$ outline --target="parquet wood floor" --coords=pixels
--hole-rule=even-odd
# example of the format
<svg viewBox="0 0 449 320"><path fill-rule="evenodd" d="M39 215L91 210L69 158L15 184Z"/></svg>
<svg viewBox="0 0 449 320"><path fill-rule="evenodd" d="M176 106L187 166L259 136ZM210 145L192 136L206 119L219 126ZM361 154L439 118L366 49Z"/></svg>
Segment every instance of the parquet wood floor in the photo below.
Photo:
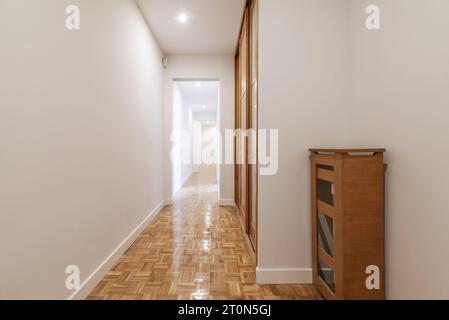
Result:
<svg viewBox="0 0 449 320"><path fill-rule="evenodd" d="M320 294L310 285L267 285L261 286L255 284L255 268L246 245L246 240L241 231L238 219L232 208L223 208L218 206L218 190L215 177L215 166L201 167L199 173L195 173L175 198L173 206L164 208L155 218L144 232L119 260L112 269L91 293L88 300L120 299L145 300L218 300L268 299L272 300L289 299L321 299Z"/></svg>

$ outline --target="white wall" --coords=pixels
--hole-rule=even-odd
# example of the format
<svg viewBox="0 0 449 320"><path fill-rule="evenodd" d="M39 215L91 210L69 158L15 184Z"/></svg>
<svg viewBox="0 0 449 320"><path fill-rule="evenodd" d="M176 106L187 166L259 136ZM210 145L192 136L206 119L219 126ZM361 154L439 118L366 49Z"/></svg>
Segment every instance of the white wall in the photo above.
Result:
<svg viewBox="0 0 449 320"><path fill-rule="evenodd" d="M448 127L449 111L449 18L449 0L393 0L361 1L351 0L351 53L352 69L351 89L353 96L350 102L352 119L360 121L346 121L347 132L354 133L349 143L356 146L366 144L383 146L387 148L386 160L388 164L386 201L387 241L386 263L387 267L387 297L395 299L449 298L449 276L447 272L449 261L449 210L447 206L447 197L449 190L449 131ZM378 4L381 9L381 31L369 33L364 27L364 10L368 4Z"/></svg>
<svg viewBox="0 0 449 320"><path fill-rule="evenodd" d="M309 159L308 148L315 146L337 146L346 144L345 137L337 135L331 128L338 127L341 115L336 111L344 108L347 77L347 66L345 62L347 38L344 34L346 30L345 19L348 7L344 5L344 1L318 0L260 0L259 103L259 125L261 129L279 129L279 172L273 176L261 176L259 182L259 206L258 281L275 282L281 281L292 282L311 282L311 252Z"/></svg>
<svg viewBox="0 0 449 320"><path fill-rule="evenodd" d="M217 113L213 112L195 112L193 116L195 121L216 121L217 119Z"/></svg>
<svg viewBox="0 0 449 320"><path fill-rule="evenodd" d="M387 147L386 161L389 166L386 179L386 245L387 297L392 299L407 298L449 298L447 267L449 260L449 220L445 200L449 186L449 171L446 164L449 160L447 125L449 98L449 45L447 41L449 1L441 0L428 1L410 0L338 0L261 0L260 51L260 121L262 128L280 128L280 168L277 176L260 178L259 246L259 268L263 270L298 271L295 275L304 274L311 267L310 244L310 200L308 147ZM368 4L380 4L382 17L382 30L369 33L365 28L365 9Z"/></svg>
<svg viewBox="0 0 449 320"><path fill-rule="evenodd" d="M181 91L177 83L173 82L173 119L172 121L175 134L171 136L171 140L177 145L173 152L178 155L174 157L175 162L172 163L172 196L174 196L182 187L187 181L196 169L196 166L192 163L193 155L193 113Z"/></svg>
<svg viewBox="0 0 449 320"><path fill-rule="evenodd" d="M171 165L169 156L171 147L170 138L172 127L171 120L173 94L172 83L174 79L216 79L220 80L220 110L217 117L220 123L220 129L224 137L224 130L230 128L234 128L234 59L233 55L175 55L169 57L169 63L165 73L165 117L164 125L165 127L165 144L164 148L165 162L165 181L172 181L170 169ZM222 165L220 168L220 199L234 199L233 165ZM165 195L168 200L170 196L171 185L165 184Z"/></svg>
<svg viewBox="0 0 449 320"><path fill-rule="evenodd" d="M0 250L2 257L0 265L0 298L68 298L73 292L65 288L66 266L74 264L80 266L82 283L144 219L163 200L162 151L162 81L161 52L133 0L90 1L42 0L38 1L16 0L2 0L0 6L1 38L0 61ZM81 7L81 30L70 32L65 28L65 7L73 2Z"/></svg>
<svg viewBox="0 0 449 320"><path fill-rule="evenodd" d="M216 166L217 181L219 181L219 177L218 175L220 168L218 162L220 161L219 156L220 158L219 147L220 147L218 139L219 137L218 132L219 134L219 129L216 121L202 121L201 124L202 128L201 129L202 133L201 142L202 154L207 156L206 164L215 164Z"/></svg>

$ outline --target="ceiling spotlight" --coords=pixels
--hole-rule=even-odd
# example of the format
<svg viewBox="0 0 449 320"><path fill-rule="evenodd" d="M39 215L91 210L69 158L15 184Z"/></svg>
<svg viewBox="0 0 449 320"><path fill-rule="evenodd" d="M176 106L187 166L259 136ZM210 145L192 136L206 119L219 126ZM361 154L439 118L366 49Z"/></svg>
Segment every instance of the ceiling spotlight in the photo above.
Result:
<svg viewBox="0 0 449 320"><path fill-rule="evenodd" d="M203 110L206 109L206 105L203 105L202 108Z"/></svg>
<svg viewBox="0 0 449 320"><path fill-rule="evenodd" d="M199 88L201 87L201 83L200 82L196 82L196 87Z"/></svg>
<svg viewBox="0 0 449 320"><path fill-rule="evenodd" d="M179 13L177 18L179 22L184 24L185 23L188 21L188 17L187 14L183 13Z"/></svg>

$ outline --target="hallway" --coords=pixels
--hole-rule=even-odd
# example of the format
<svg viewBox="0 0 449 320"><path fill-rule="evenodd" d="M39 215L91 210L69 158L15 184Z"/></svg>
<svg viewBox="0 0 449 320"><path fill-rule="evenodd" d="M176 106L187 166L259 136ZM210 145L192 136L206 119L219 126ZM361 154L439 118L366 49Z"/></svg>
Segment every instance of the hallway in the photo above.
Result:
<svg viewBox="0 0 449 320"><path fill-rule="evenodd" d="M87 298L92 300L107 299L134 299L189 300L230 299L235 300L248 299L320 299L319 295L310 285L271 285L261 286L255 285L255 269L237 218L231 208L218 207L218 187L216 183L215 166L203 166L189 180L177 195L173 206L165 208L155 219Z"/></svg>

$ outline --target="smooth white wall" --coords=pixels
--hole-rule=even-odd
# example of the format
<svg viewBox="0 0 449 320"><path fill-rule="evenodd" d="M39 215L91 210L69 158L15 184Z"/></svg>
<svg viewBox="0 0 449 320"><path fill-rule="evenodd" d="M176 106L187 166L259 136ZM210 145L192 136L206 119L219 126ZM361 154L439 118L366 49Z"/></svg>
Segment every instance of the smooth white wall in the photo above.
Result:
<svg viewBox="0 0 449 320"><path fill-rule="evenodd" d="M16 0L2 0L0 4L0 146L0 250L2 257L0 265L0 298L68 298L73 292L65 289L66 265L79 265L82 283L163 199L162 128L162 109L163 73L159 48L134 2L129 0L90 1L42 0L38 1ZM65 7L73 3L79 4L81 11L81 30L69 32L65 27Z"/></svg>
<svg viewBox="0 0 449 320"><path fill-rule="evenodd" d="M181 91L177 83L173 81L173 120L172 122L175 134L171 138L172 142L175 142L177 147L172 151L178 155L172 159L176 162L172 162L172 197L176 194L188 180L195 170L196 168L192 161L193 157L193 113Z"/></svg>
<svg viewBox="0 0 449 320"><path fill-rule="evenodd" d="M182 95L178 86L176 83L173 83L173 116L172 120L174 133L171 137L171 140L175 145L170 156L172 160L172 188L171 195L174 196L177 191L181 188L183 183L182 174L182 157L183 149L182 140L178 141L181 139L180 132L182 129L183 105L183 100Z"/></svg>
<svg viewBox="0 0 449 320"><path fill-rule="evenodd" d="M195 112L193 116L195 121L216 121L217 119L217 113L213 112Z"/></svg>
<svg viewBox="0 0 449 320"><path fill-rule="evenodd" d="M386 159L388 165L386 203L386 234L387 297L394 299L449 299L449 276L447 272L449 261L449 210L447 206L447 197L449 190L449 170L447 165L449 161L449 40L449 0L424 1L420 0L351 0L351 72L351 96L350 104L352 121L347 121L345 125L352 136L348 143L354 146L369 145L379 145L387 148ZM364 9L370 4L378 4L381 10L381 30L371 33L364 28Z"/></svg>
<svg viewBox="0 0 449 320"><path fill-rule="evenodd" d="M446 38L449 30L449 2L442 0L427 1L413 0L278 0L260 0L260 123L263 128L280 128L280 173L273 177L260 177L259 232L259 268L290 268L307 270L311 266L310 243L310 196L308 147L387 147L386 161L389 165L386 178L386 255L387 297L391 299L412 298L449 298L449 278L446 271L449 260L449 234L446 229L449 224L445 199L449 185L449 171L446 164L449 160L447 120L449 116L449 44ZM365 9L368 4L379 4L381 9L381 30L374 32L365 29Z"/></svg>
<svg viewBox="0 0 449 320"><path fill-rule="evenodd" d="M275 176L261 176L259 182L259 226L258 265L259 271L274 273L276 280L280 278L295 282L311 279L310 180L308 148L315 146L337 146L346 144L345 136L337 135L334 128L342 121L343 115L337 112L345 107L347 76L346 50L347 42L347 26L345 19L348 14L348 7L344 1L318 0L260 0L259 61L259 129L279 129L279 170ZM293 278L282 273L294 274Z"/></svg>
<svg viewBox="0 0 449 320"><path fill-rule="evenodd" d="M173 90L171 84L174 79L216 79L220 81L220 110L217 116L223 137L225 130L234 128L234 59L233 55L174 55L169 57L168 67L165 71L165 117L164 115L165 139L164 151L165 159L165 181L172 182L171 175L170 151L171 147L170 138L173 127L171 123L172 113ZM220 168L220 199L234 200L233 165L222 165ZM169 183L165 185L165 198L169 200L171 187Z"/></svg>

